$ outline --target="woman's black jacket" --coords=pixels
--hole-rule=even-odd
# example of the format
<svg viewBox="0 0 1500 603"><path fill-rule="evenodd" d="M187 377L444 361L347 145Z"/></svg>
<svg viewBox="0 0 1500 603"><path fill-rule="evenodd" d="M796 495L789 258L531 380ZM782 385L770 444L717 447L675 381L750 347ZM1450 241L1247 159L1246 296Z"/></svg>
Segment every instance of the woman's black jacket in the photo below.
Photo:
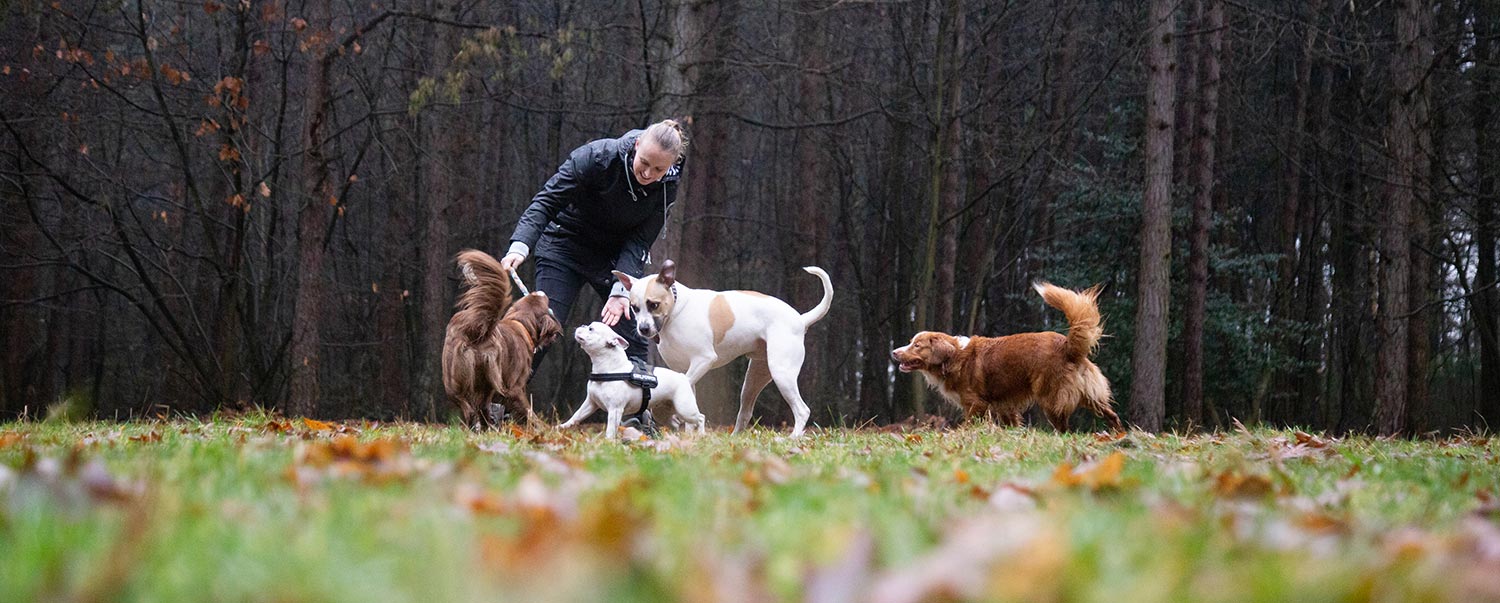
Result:
<svg viewBox="0 0 1500 603"><path fill-rule="evenodd" d="M632 130L620 138L595 140L575 149L536 195L519 220L510 241L524 243L535 257L563 263L586 275L607 274L610 269L641 277L652 244L664 227L668 211L675 199L684 162L682 158L659 180L647 186L638 184L631 169L635 142L644 131Z"/></svg>

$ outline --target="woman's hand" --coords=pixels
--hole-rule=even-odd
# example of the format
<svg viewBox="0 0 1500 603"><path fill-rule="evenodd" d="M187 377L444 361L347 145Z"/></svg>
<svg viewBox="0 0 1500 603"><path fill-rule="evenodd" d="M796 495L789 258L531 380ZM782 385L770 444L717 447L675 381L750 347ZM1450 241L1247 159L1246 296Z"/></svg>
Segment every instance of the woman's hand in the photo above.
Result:
<svg viewBox="0 0 1500 603"><path fill-rule="evenodd" d="M525 257L517 253L507 253L500 261L501 268L514 272L525 259Z"/></svg>
<svg viewBox="0 0 1500 603"><path fill-rule="evenodd" d="M612 327L617 324L622 316L626 317L630 317L628 299L624 297L610 297L603 307L601 314L601 321L605 324Z"/></svg>

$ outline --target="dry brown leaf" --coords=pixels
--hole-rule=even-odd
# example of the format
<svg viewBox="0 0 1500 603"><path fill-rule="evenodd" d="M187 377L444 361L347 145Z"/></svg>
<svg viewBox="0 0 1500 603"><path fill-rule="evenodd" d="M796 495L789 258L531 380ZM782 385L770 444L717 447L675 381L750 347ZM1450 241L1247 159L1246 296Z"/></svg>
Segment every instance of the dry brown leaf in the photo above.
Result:
<svg viewBox="0 0 1500 603"><path fill-rule="evenodd" d="M335 429L335 425L331 423L316 420L308 418L303 418L304 425L310 430L315 431L332 431Z"/></svg>
<svg viewBox="0 0 1500 603"><path fill-rule="evenodd" d="M1295 524L1305 530L1317 533L1335 533L1341 534L1349 532L1349 525L1345 520L1322 513L1304 513L1296 519Z"/></svg>
<svg viewBox="0 0 1500 603"><path fill-rule="evenodd" d="M1297 444L1307 446L1313 448L1326 448L1330 445L1327 441L1307 433L1300 431L1295 431L1295 436Z"/></svg>
<svg viewBox="0 0 1500 603"><path fill-rule="evenodd" d="M1487 490L1479 490L1475 494L1479 504L1473 511L1474 514L1483 517L1494 519L1500 519L1500 499L1495 496Z"/></svg>
<svg viewBox="0 0 1500 603"><path fill-rule="evenodd" d="M466 482L458 484L454 492L454 500L460 508L464 509L476 515L486 515L490 516L501 515L510 512L510 505L502 496L484 489L472 483Z"/></svg>
<svg viewBox="0 0 1500 603"><path fill-rule="evenodd" d="M1216 477L1213 490L1216 494L1225 498L1264 498L1271 495L1274 491L1274 487L1269 478L1259 475L1244 475L1234 472L1226 472Z"/></svg>
<svg viewBox="0 0 1500 603"><path fill-rule="evenodd" d="M1059 464L1052 477L1052 483L1066 487L1084 487L1091 490L1120 487L1121 483L1121 476L1126 457L1123 452L1114 452L1102 460L1075 468L1069 463Z"/></svg>
<svg viewBox="0 0 1500 603"><path fill-rule="evenodd" d="M358 478L367 482L380 483L408 478L414 473L415 465L409 453L409 444L403 440L389 438L362 442L347 434L341 434L329 440L316 440L303 443L298 448L294 464L287 469L287 476L296 483L304 486L326 477L337 478Z"/></svg>

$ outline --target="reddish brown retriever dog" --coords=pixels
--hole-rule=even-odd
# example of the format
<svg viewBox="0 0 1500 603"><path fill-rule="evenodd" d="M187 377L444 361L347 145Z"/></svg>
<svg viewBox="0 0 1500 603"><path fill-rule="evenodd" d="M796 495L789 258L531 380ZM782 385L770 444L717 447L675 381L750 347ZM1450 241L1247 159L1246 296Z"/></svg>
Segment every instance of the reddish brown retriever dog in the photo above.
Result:
<svg viewBox="0 0 1500 603"><path fill-rule="evenodd" d="M1101 320L1096 301L1099 286L1078 293L1042 282L1033 285L1047 304L1064 312L1070 324L1068 336L1053 332L1022 333L1001 337L958 337L936 332L918 332L907 345L892 351L892 356L902 372L920 371L931 386L964 411L966 418L982 415L991 416L1005 425L1020 426L1022 413L1036 400L1055 429L1066 432L1071 414L1081 405L1108 421L1113 430L1122 430L1121 422L1111 407L1112 397L1108 381L1089 357L1102 334Z"/></svg>
<svg viewBox="0 0 1500 603"><path fill-rule="evenodd" d="M473 429L494 427L494 419L489 412L490 402L499 403L512 417L524 417L528 425L539 425L526 390L534 354L554 341L561 333L560 324L548 313L548 300L542 292L531 293L512 304L509 275L491 255L475 250L463 250L456 259L468 288L461 296L447 329L442 358L443 381L447 394L459 408L465 425Z"/></svg>

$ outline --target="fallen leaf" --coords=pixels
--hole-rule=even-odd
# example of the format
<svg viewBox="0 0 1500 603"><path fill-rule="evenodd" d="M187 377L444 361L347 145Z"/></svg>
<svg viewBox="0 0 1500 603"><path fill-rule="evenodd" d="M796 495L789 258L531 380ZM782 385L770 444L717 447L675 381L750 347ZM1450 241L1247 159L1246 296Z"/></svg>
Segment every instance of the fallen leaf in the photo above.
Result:
<svg viewBox="0 0 1500 603"><path fill-rule="evenodd" d="M1269 478L1259 475L1244 475L1234 472L1228 472L1218 475L1212 490L1218 495L1225 498L1264 498L1274 493L1274 487Z"/></svg>
<svg viewBox="0 0 1500 603"><path fill-rule="evenodd" d="M1330 445L1328 442L1310 434L1300 431L1296 431L1294 435L1296 439L1297 444L1307 446L1313 448L1326 448Z"/></svg>
<svg viewBox="0 0 1500 603"><path fill-rule="evenodd" d="M303 418L304 425L309 429L313 431L333 431L335 428L334 424L307 418Z"/></svg>
<svg viewBox="0 0 1500 603"><path fill-rule="evenodd" d="M1123 452L1114 452L1102 460L1080 466L1075 469L1070 463L1064 463L1058 466L1052 477L1053 483L1065 487L1084 487L1091 490L1099 490L1107 488L1115 488L1121 486L1121 475L1126 457Z"/></svg>

